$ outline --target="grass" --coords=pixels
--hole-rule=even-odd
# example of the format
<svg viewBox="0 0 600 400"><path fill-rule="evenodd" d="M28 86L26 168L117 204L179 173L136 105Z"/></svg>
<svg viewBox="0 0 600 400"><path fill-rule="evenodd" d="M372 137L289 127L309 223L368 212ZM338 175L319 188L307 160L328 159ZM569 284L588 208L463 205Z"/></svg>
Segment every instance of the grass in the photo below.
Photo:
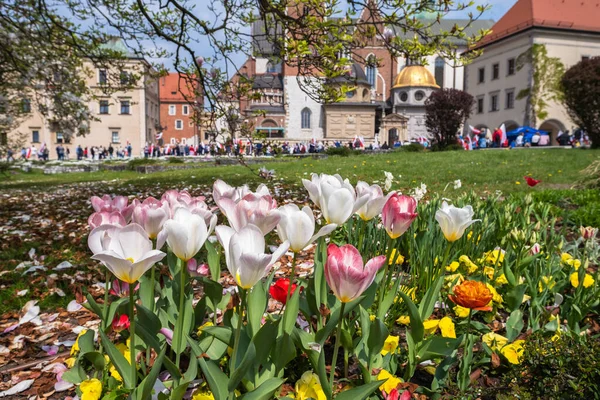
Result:
<svg viewBox="0 0 600 400"><path fill-rule="evenodd" d="M523 175L530 175L544 182L537 188L570 188L579 177L579 172L600 157L600 150L547 149L541 150L526 149L522 150L503 150L491 151L419 153L397 152L382 154L341 157L334 156L327 159L304 159L285 162L265 162L265 167L276 170L276 178L288 184L301 185L300 178L309 178L311 172L338 173L354 182L359 180L384 182L383 170L394 174L397 187L404 189L425 183L430 190L439 191L444 189L449 182L460 179L465 190L474 190L478 192L501 190L508 193L531 190L523 180ZM178 187L188 184L211 184L215 179L220 178L234 184L263 182L258 176L245 166L201 166L193 169L159 172L148 175L140 174L134 171L105 171L89 173L77 173L46 175L38 171L27 173L18 173L0 183L0 190L14 188L45 189L50 186L81 182L112 181L117 185L132 184L139 185L168 184Z"/></svg>

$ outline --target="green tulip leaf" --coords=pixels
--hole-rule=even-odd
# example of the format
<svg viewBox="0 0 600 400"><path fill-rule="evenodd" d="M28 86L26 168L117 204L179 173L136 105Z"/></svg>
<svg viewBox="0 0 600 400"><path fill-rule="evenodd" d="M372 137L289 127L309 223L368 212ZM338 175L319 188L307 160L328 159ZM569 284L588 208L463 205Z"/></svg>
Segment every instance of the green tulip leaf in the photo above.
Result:
<svg viewBox="0 0 600 400"><path fill-rule="evenodd" d="M416 344L420 343L423 339L424 335L424 328L422 320L419 312L417 308L411 299L404 292L400 291L397 293L401 296L408 308L408 312L410 320L410 326L409 331L414 343Z"/></svg>
<svg viewBox="0 0 600 400"><path fill-rule="evenodd" d="M234 391L245 375L250 367L253 363L256 356L256 349L254 343L251 341L247 348L244 356L240 363L234 369L230 376L230 379L227 385L227 390Z"/></svg>
<svg viewBox="0 0 600 400"><path fill-rule="evenodd" d="M295 325L297 318L299 310L300 287L298 287L292 295L289 300L286 304L283 319L283 330L288 334L290 334Z"/></svg>
<svg viewBox="0 0 600 400"><path fill-rule="evenodd" d="M136 377L132 375L131 366L129 362L127 361L123 355L109 339L102 330L99 331L103 346L111 361L123 379L124 386L128 388L133 388L135 383Z"/></svg>
<svg viewBox="0 0 600 400"><path fill-rule="evenodd" d="M247 307L248 317L248 323L250 330L250 336L254 336L259 330L261 326L261 322L266 308L268 299L265 287L259 281L251 290L248 296L248 303Z"/></svg>
<svg viewBox="0 0 600 400"><path fill-rule="evenodd" d="M278 388L283 384L284 380L279 378L270 378L263 383L252 391L247 393L240 397L240 400L269 400L273 398L273 395Z"/></svg>
<svg viewBox="0 0 600 400"><path fill-rule="evenodd" d="M217 282L219 281L221 271L220 258L220 253L216 250L214 246L208 239L205 243L205 245L208 254L207 258L208 264L212 279Z"/></svg>
<svg viewBox="0 0 600 400"><path fill-rule="evenodd" d="M335 400L363 400L367 398L371 394L380 386L386 381L384 380L378 380L380 381L371 382L367 384L357 387L351 389L343 392L339 394L335 397Z"/></svg>
<svg viewBox="0 0 600 400"><path fill-rule="evenodd" d="M139 400L143 400L151 398L155 383L161 370L162 365L164 360L167 349L165 345L154 362L154 363L149 373L143 380L133 393L131 397L133 399Z"/></svg>
<svg viewBox="0 0 600 400"><path fill-rule="evenodd" d="M203 352L194 340L189 337L187 339L192 349L192 353L197 360L212 393L216 400L227 400L229 393L227 389L228 383L228 377L219 367L214 361L206 361L202 356Z"/></svg>

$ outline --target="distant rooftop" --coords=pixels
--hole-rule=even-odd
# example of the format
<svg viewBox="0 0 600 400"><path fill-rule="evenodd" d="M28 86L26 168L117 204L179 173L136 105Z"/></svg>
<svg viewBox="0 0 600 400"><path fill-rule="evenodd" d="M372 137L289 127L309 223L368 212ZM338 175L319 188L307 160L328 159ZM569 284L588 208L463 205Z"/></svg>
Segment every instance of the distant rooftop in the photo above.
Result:
<svg viewBox="0 0 600 400"><path fill-rule="evenodd" d="M130 49L128 48L123 39L117 37L113 37L107 42L99 46L102 49L109 50L120 53L124 56L122 57L139 59L144 58L135 53Z"/></svg>

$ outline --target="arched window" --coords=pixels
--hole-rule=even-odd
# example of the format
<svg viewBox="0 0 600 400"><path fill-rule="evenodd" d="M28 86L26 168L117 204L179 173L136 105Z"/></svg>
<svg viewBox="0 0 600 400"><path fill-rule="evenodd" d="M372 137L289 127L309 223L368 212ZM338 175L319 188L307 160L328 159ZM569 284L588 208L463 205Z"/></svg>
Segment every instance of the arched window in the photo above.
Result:
<svg viewBox="0 0 600 400"><path fill-rule="evenodd" d="M304 108L301 113L301 129L310 129L311 127L311 110L308 108Z"/></svg>
<svg viewBox="0 0 600 400"><path fill-rule="evenodd" d="M441 87L439 88L444 88L444 71L445 63L442 57L437 57L435 60L435 70L434 77L435 75L436 84Z"/></svg>
<svg viewBox="0 0 600 400"><path fill-rule="evenodd" d="M367 61L367 65L365 71L365 75L366 73L367 80L371 86L371 87L375 87L376 82L377 70L377 61L374 55L369 55L366 60Z"/></svg>

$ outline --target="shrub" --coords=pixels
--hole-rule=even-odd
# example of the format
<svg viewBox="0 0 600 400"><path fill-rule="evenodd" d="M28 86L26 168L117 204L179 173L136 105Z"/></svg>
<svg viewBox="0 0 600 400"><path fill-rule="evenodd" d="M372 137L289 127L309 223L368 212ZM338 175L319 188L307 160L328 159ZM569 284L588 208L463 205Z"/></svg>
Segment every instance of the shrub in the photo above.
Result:
<svg viewBox="0 0 600 400"><path fill-rule="evenodd" d="M553 399L600 399L600 340L583 336L569 336L565 333L556 341L550 341L539 332L529 337L525 342L523 362L519 366L504 376L505 384L511 388L512 392L510 398Z"/></svg>
<svg viewBox="0 0 600 400"><path fill-rule="evenodd" d="M424 146L418 143L411 143L400 147L399 150L399 151L410 152L420 152L425 150Z"/></svg>
<svg viewBox="0 0 600 400"><path fill-rule="evenodd" d="M130 170L134 170L138 167L141 166L157 164L158 160L150 159L140 158L138 159L133 159L127 162L128 169Z"/></svg>
<svg viewBox="0 0 600 400"><path fill-rule="evenodd" d="M170 157L167 162L170 164L182 164L184 163L184 159L182 158L174 157Z"/></svg>
<svg viewBox="0 0 600 400"><path fill-rule="evenodd" d="M353 150L348 147L344 146L340 147L330 147L326 150L326 154L332 156L338 156L347 157L353 154Z"/></svg>
<svg viewBox="0 0 600 400"><path fill-rule="evenodd" d="M431 150L432 151L457 151L464 150L463 146L457 143L456 143L445 146L441 146L437 144L432 145Z"/></svg>

